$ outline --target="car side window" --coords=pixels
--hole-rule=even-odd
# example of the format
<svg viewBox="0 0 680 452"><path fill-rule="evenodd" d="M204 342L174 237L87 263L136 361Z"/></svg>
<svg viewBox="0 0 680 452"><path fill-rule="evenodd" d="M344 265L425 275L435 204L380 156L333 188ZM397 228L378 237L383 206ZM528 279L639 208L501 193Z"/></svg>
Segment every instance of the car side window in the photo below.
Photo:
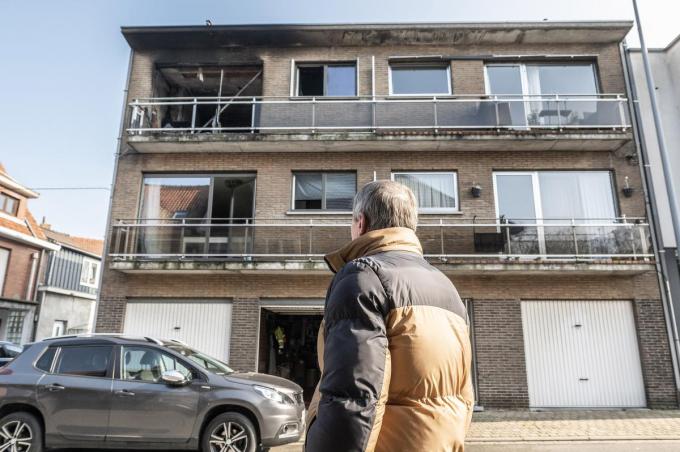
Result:
<svg viewBox="0 0 680 452"><path fill-rule="evenodd" d="M112 352L112 346L64 346L61 350L55 372L59 374L70 375L94 377L105 377L109 374Z"/></svg>
<svg viewBox="0 0 680 452"><path fill-rule="evenodd" d="M35 367L45 372L50 372L52 368L52 363L54 359L56 352L56 347L49 347L47 350L46 349L36 363Z"/></svg>
<svg viewBox="0 0 680 452"><path fill-rule="evenodd" d="M122 346L121 373L121 379L129 381L137 381L155 383L160 383L163 372L170 370L176 370L182 373L188 380L192 380L192 371L185 366L175 358L156 349L149 347Z"/></svg>

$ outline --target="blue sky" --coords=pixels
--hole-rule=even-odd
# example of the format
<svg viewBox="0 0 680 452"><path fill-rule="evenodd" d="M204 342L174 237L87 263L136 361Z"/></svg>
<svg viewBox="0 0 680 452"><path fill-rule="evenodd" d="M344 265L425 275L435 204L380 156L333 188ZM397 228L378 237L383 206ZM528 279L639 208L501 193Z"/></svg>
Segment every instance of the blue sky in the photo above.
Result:
<svg viewBox="0 0 680 452"><path fill-rule="evenodd" d="M110 187L129 51L119 29L122 25L200 25L210 18L214 24L252 23L287 23L473 21L632 19L630 0L571 0L563 2L540 0L340 0L248 0L244 1L188 0L0 0L0 160L17 180L30 187ZM107 190L40 190L41 198L30 202L31 210L39 220L44 216L57 229L71 234L103 237L109 194ZM680 2L676 0L638 0L649 46L663 46L679 33Z"/></svg>

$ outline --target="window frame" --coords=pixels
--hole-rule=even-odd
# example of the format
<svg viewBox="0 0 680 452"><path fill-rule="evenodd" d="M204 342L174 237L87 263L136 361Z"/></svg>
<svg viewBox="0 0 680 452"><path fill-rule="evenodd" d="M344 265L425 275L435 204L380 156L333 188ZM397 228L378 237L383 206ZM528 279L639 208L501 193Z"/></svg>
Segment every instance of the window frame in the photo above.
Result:
<svg viewBox="0 0 680 452"><path fill-rule="evenodd" d="M535 221L537 225L543 225L545 219L543 213L541 189L539 177L541 173L559 172L574 173L599 173L608 174L612 193L613 206L616 217L620 217L620 212L615 184L614 171L605 169L592 169L582 170L576 169L564 170L560 170L542 169L544 170L493 171L492 177L493 179L493 189L496 220L498 223L500 216L500 210L498 200L498 192L497 175L510 176L514 175L521 176L530 176L532 181L532 185L534 208L536 215Z"/></svg>
<svg viewBox="0 0 680 452"><path fill-rule="evenodd" d="M0 192L0 211L8 215L16 217L19 211L21 200L20 198L13 196L5 192ZM15 204L14 211L10 211L6 209L7 204L9 200L13 200Z"/></svg>
<svg viewBox="0 0 680 452"><path fill-rule="evenodd" d="M294 97L299 98L316 98L320 97L337 98L353 98L358 97L359 85L359 74L357 60L343 60L339 61L313 62L295 62L295 70ZM340 96L327 94L328 74L328 67L353 67L355 74L355 90L353 95L344 95ZM300 67L323 67L323 94L315 96L305 95L300 94Z"/></svg>
<svg viewBox="0 0 680 452"><path fill-rule="evenodd" d="M75 344L71 345L64 345L57 347L57 351L53 359L50 374L63 376L67 377L86 378L108 379L112 379L115 362L115 348L114 344ZM107 347L111 348L109 362L107 366L106 375L102 377L98 376L82 375L73 374L58 372L59 367L63 356L63 350L69 348L79 348L87 347Z"/></svg>
<svg viewBox="0 0 680 452"><path fill-rule="evenodd" d="M0 297L3 296L5 284L9 273L10 264L12 256L12 250L8 248L0 247L0 252L6 252L6 261L4 264L4 273L0 275Z"/></svg>
<svg viewBox="0 0 680 452"><path fill-rule="evenodd" d="M165 354L171 357L180 363L192 372L192 379L190 383L197 382L203 382L207 381L206 377L197 367L189 363L187 359L176 356L173 351L164 348L151 346L144 344L122 344L116 346L114 350L115 361L114 364L114 371L112 377L113 380L130 383L142 383L159 385L158 384L166 385L162 380L157 382L138 380L130 380L123 378L123 353L125 348L142 348L155 351L160 354Z"/></svg>
<svg viewBox="0 0 680 452"><path fill-rule="evenodd" d="M88 257L84 257L81 267L80 285L83 286L96 289L98 287L99 277L101 269L101 262L97 260ZM95 281L91 284L87 281L87 277L90 273L89 270L92 265L96 265L96 271L94 277Z"/></svg>
<svg viewBox="0 0 680 452"><path fill-rule="evenodd" d="M425 174L448 175L452 175L454 184L454 192L455 208L424 208L418 207L418 213L426 215L435 214L455 214L460 213L460 197L458 179L458 173L456 170L446 171L436 170L432 171L412 170L391 171L391 180L396 181L395 176L400 174L419 175Z"/></svg>
<svg viewBox="0 0 680 452"><path fill-rule="evenodd" d="M597 63L589 60L578 61L566 61L552 60L554 61L540 62L484 62L484 74L485 94L489 96L500 96L509 95L508 93L500 94L491 94L490 80L488 70L489 67L519 67L520 73L520 77L522 88L522 96L530 96L529 89L529 85L527 69L528 66L590 66L593 74L596 92L593 96L599 96L602 92L598 71ZM531 96L550 96L546 94L537 94ZM563 96L568 97L578 93L571 93Z"/></svg>
<svg viewBox="0 0 680 452"><path fill-rule="evenodd" d="M419 62L401 62L397 63L388 63L388 78L389 96L404 97L426 97L449 96L453 95L453 88L451 70L451 64ZM394 93L393 78L393 67L410 67L433 68L444 68L446 71L448 93L428 93L406 94Z"/></svg>
<svg viewBox="0 0 680 452"><path fill-rule="evenodd" d="M357 171L353 170L346 171L342 170L332 171L326 171L304 170L300 171L292 170L292 181L291 200L290 211L296 213L331 213L344 214L351 213L353 209L345 210L335 210L326 208L326 180L328 174L354 174L354 196L356 196L358 185ZM322 205L321 209L296 209L295 205L296 181L296 176L299 174L320 174L322 178L321 195L321 199Z"/></svg>

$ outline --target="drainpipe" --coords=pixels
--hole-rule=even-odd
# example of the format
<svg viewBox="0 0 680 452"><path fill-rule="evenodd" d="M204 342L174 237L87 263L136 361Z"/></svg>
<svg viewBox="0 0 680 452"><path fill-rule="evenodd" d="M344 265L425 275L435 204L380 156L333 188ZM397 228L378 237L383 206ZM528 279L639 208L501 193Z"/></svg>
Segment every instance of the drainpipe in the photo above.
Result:
<svg viewBox="0 0 680 452"><path fill-rule="evenodd" d="M660 224L657 213L658 209L651 176L651 169L648 161L647 150L645 146L644 133L641 126L641 118L636 87L633 81L634 77L630 55L625 44L620 47L621 58L624 65L624 75L627 91L630 95L629 106L635 143L640 161L639 168L643 184L646 209L650 220L650 231L655 257L655 265L658 283L661 295L668 338L672 345L670 348L678 402L680 407L680 367L678 363L678 356L680 356L680 343L677 326L677 318L674 309L672 295L668 281L665 276L667 271L666 262L661 255L664 251L660 239L661 235Z"/></svg>
<svg viewBox="0 0 680 452"><path fill-rule="evenodd" d="M31 268L29 278L29 283L26 288L25 299L28 301L35 301L34 295L34 288L38 285L36 280L37 276L37 271L39 260L39 253L35 252L31 254Z"/></svg>
<svg viewBox="0 0 680 452"><path fill-rule="evenodd" d="M112 231L112 210L115 182L117 178L118 168L118 162L122 152L123 134L125 129L125 125L130 79L131 75L134 51L131 50L129 56L128 71L125 84L121 117L117 142L117 150L114 157L114 168L112 178L109 200L109 208L107 214L103 251L101 259L101 269L99 276L96 302L94 312L94 323L92 326L92 333L96 332L96 326L99 307L101 302L102 284L103 277L106 268L108 253Z"/></svg>

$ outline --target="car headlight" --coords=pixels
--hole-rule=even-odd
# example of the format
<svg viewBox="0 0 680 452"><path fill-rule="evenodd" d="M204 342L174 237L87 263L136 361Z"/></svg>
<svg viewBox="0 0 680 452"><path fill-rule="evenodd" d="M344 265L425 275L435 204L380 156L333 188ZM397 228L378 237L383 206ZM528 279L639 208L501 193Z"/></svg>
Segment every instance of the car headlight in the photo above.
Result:
<svg viewBox="0 0 680 452"><path fill-rule="evenodd" d="M253 388L257 393L266 398L275 402L285 404L294 404L294 401L287 395L272 388L266 387L264 386L254 385Z"/></svg>

